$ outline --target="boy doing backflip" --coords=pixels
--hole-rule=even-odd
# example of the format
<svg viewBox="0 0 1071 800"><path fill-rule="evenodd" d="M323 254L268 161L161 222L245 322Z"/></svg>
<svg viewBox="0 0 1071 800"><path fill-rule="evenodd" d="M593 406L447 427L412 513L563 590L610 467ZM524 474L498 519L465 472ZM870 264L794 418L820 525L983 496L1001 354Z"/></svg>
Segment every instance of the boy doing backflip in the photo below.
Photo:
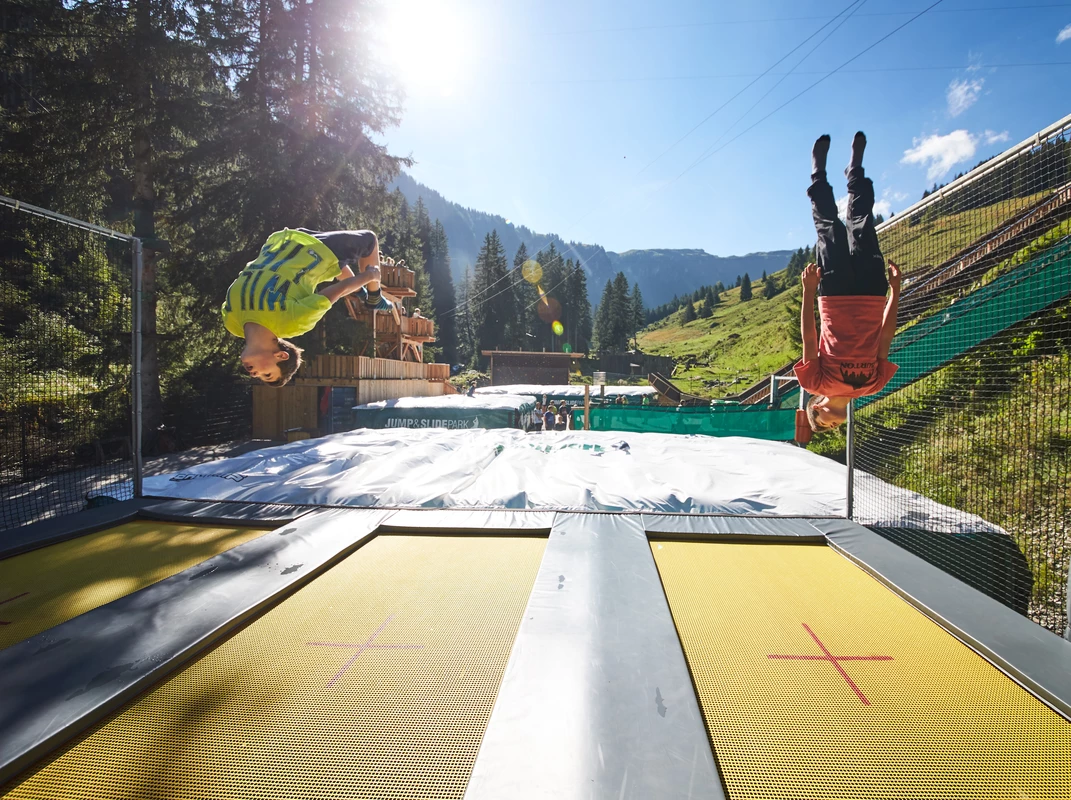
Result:
<svg viewBox="0 0 1071 800"><path fill-rule="evenodd" d="M285 338L311 331L332 305L342 297L356 292L371 311L390 311L398 321L396 305L383 296L380 285L379 251L377 236L369 230L321 232L300 228L280 230L269 237L255 260L248 263L228 289L222 312L226 330L246 341L240 358L249 375L275 387L286 385L300 365L302 350ZM319 290L318 284L335 281ZM358 267L356 275L350 265Z"/></svg>
<svg viewBox="0 0 1071 800"><path fill-rule="evenodd" d="M816 264L808 264L802 275L803 293L801 316L803 359L794 368L801 387L813 395L807 403L807 418L814 431L834 428L845 421L850 399L880 392L898 369L887 358L895 331L901 280L900 270L890 260L886 279L885 262L879 247L873 215L874 191L872 181L864 175L862 160L867 138L859 131L853 139L850 163L846 170L848 181L847 225L840 220L834 195L826 175L826 161L831 138L825 134L816 141L812 152L812 181L808 190L817 234ZM822 336L817 335L813 307L817 296Z"/></svg>

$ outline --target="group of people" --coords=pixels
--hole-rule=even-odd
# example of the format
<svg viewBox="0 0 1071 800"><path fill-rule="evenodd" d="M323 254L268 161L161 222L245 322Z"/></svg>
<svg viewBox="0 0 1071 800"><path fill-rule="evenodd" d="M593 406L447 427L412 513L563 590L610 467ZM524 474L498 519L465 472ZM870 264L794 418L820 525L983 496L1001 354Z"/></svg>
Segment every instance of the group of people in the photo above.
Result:
<svg viewBox="0 0 1071 800"><path fill-rule="evenodd" d="M571 426L572 408L566 401L562 401L558 406L547 403L537 402L531 413L530 431L537 432L556 430L561 431L567 430Z"/></svg>
<svg viewBox="0 0 1071 800"><path fill-rule="evenodd" d="M802 358L794 367L801 387L812 395L805 412L812 431L834 428L845 421L851 398L875 394L884 388L898 368L887 360L896 327L902 273L890 260L887 269L878 241L873 213L875 197L873 183L861 167L867 139L861 130L853 137L849 165L845 170L848 192L845 222L840 219L834 194L825 172L831 137L823 135L813 143L809 195L817 237L816 263L808 264L802 275L803 297L801 312ZM286 384L300 366L302 350L283 338L309 332L337 299L355 293L369 310L391 313L400 324L399 305L382 291L378 237L369 230L320 232L298 227L271 234L255 260L249 262L229 288L221 310L226 329L246 342L240 359L250 376L276 387ZM558 408L538 403L531 419L535 430L566 430L571 408L563 402ZM821 323L820 332L815 320L815 303Z"/></svg>

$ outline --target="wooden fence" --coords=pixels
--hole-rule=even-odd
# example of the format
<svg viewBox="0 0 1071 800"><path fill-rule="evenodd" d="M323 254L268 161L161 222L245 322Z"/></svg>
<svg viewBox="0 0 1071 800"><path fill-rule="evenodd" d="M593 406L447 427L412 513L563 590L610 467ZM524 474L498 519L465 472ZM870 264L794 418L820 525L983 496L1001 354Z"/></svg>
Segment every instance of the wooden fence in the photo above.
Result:
<svg viewBox="0 0 1071 800"><path fill-rule="evenodd" d="M389 359L372 358L363 356L329 355L319 355L309 360L303 368L297 381L304 384L315 383L317 379L360 381L367 380L405 380L444 381L449 378L449 364L406 362Z"/></svg>

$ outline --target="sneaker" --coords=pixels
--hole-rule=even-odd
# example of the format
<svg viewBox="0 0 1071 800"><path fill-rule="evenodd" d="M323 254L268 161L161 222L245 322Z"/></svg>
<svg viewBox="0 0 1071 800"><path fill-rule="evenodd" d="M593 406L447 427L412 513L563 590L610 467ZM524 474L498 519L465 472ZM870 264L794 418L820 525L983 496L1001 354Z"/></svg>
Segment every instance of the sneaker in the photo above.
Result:
<svg viewBox="0 0 1071 800"><path fill-rule="evenodd" d="M372 301L366 288L362 286L357 293L366 307L374 311L383 311L391 313L394 318L396 323L400 325L400 315L394 302L388 299L381 291L378 302Z"/></svg>

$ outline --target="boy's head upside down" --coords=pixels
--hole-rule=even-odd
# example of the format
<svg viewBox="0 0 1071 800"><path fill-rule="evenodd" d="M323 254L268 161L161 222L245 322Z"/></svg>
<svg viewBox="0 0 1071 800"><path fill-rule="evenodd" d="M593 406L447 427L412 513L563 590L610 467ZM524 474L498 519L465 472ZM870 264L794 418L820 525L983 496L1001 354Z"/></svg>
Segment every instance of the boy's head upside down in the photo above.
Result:
<svg viewBox="0 0 1071 800"><path fill-rule="evenodd" d="M269 330L261 326L255 326L261 330L246 328L246 343L241 355L242 366L250 376L274 387L280 387L288 383L301 365L303 350L287 340L277 337ZM258 335L261 331L266 331L268 335Z"/></svg>

